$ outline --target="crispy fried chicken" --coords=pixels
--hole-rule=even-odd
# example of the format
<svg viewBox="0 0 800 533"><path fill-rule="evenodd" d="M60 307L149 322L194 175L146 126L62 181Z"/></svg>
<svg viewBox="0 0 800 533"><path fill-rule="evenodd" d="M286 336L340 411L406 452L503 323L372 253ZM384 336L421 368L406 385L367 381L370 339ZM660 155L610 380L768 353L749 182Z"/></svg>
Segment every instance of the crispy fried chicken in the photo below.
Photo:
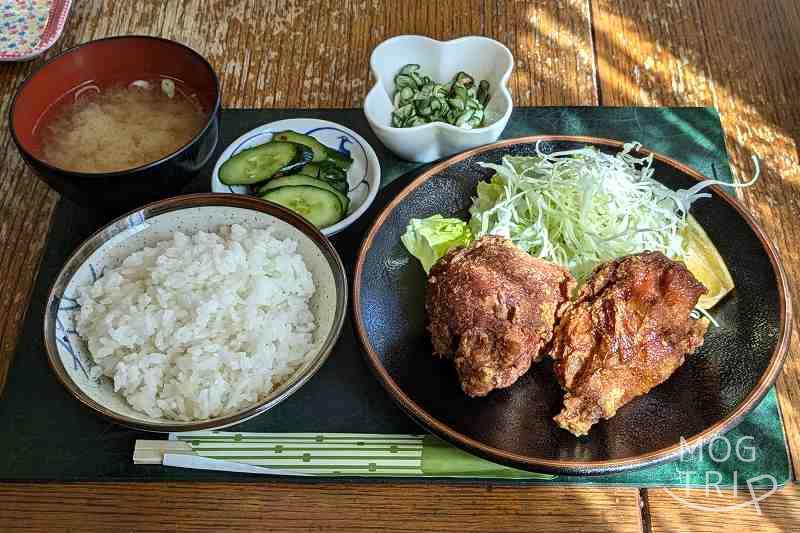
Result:
<svg viewBox="0 0 800 533"><path fill-rule="evenodd" d="M621 406L666 380L684 361L686 355L702 345L708 323L706 319L694 320L688 316L706 289L683 265L657 252L645 252L611 261L598 267L580 291L576 300L565 311L554 334L552 354L555 372L565 392L563 411L554 418L558 425L578 436L585 435L598 420L612 417Z"/></svg>
<svg viewBox="0 0 800 533"><path fill-rule="evenodd" d="M451 250L433 266L429 275L426 294L426 307L435 356L453 358L464 392L470 396L484 396L494 389L508 387L529 369L532 362L541 358L543 347L551 340L556 314L568 300L576 281L567 269L531 256L506 239L498 236L484 236L467 247Z"/></svg>

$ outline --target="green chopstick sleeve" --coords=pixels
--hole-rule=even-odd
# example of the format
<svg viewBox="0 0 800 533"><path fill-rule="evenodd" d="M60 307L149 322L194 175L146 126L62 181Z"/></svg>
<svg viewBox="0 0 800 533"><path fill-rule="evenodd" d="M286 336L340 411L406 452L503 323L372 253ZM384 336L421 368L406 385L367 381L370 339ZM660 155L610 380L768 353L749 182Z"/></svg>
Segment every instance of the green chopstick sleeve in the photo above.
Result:
<svg viewBox="0 0 800 533"><path fill-rule="evenodd" d="M422 469L425 476L460 477L496 479L530 479L551 480L557 476L524 471L496 464L465 452L443 441L432 435L425 435L423 439Z"/></svg>

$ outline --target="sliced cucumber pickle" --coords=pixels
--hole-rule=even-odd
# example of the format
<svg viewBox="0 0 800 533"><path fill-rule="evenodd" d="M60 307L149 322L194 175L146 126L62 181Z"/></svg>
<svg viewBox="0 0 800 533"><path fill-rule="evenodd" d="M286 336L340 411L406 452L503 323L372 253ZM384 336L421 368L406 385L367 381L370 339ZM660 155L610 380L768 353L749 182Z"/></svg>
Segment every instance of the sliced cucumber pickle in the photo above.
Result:
<svg viewBox="0 0 800 533"><path fill-rule="evenodd" d="M322 180L302 174L296 174L278 178L269 181L258 189L258 194L263 195L271 190L283 187L306 186L316 187L330 192L336 195L341 205L343 213L346 214L349 207L349 200L348 196L335 188L330 184Z"/></svg>
<svg viewBox="0 0 800 533"><path fill-rule="evenodd" d="M347 172L331 163L326 161L322 163L311 163L303 167L300 171L300 173L322 180L326 182L344 194L347 194L349 187L347 180Z"/></svg>
<svg viewBox="0 0 800 533"><path fill-rule="evenodd" d="M312 186L286 186L266 191L260 198L282 205L301 215L320 229L335 224L345 215L339 199L333 192Z"/></svg>
<svg viewBox="0 0 800 533"><path fill-rule="evenodd" d="M309 163L313 157L313 151L305 145L291 142L269 142L258 146L244 150L235 155L222 164L219 170L219 178L222 183L229 185L251 185L271 178L279 172L285 173Z"/></svg>
<svg viewBox="0 0 800 533"><path fill-rule="evenodd" d="M280 132L274 134L273 141L292 142L304 145L311 149L313 152L313 162L319 162L323 161L327 158L326 151L327 147L321 143L314 137L289 130Z"/></svg>
<svg viewBox="0 0 800 533"><path fill-rule="evenodd" d="M328 147L325 147L326 160L332 163L338 167L346 172L350 167L353 163L353 159L350 157L338 151Z"/></svg>

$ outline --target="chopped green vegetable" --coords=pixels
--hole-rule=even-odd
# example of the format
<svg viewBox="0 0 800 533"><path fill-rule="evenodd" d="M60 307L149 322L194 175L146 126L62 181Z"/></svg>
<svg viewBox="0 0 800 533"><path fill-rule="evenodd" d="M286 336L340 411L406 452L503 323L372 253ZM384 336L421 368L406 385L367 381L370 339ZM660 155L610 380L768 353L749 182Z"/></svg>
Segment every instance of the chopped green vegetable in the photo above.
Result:
<svg viewBox="0 0 800 533"><path fill-rule="evenodd" d="M161 84L161 88L164 93L168 98L172 99L175 94L175 84L173 80L167 79L162 79Z"/></svg>
<svg viewBox="0 0 800 533"><path fill-rule="evenodd" d="M417 72L421 69L419 64L408 64L403 67L402 67L400 71L400 75L409 75L412 73Z"/></svg>
<svg viewBox="0 0 800 533"><path fill-rule="evenodd" d="M489 97L490 97L489 92L489 84L487 80L482 80L479 84L477 94L477 98L481 105L485 107L488 103Z"/></svg>
<svg viewBox="0 0 800 533"><path fill-rule="evenodd" d="M458 72L448 84L437 84L429 77L420 74L420 65L410 64L404 66L395 77L394 110L392 114L392 127L412 127L432 122L445 122L466 129L470 129L482 126L485 118L485 108L490 98L488 81L484 80L477 84L472 76L464 72Z"/></svg>
<svg viewBox="0 0 800 533"><path fill-rule="evenodd" d="M421 262L426 273L428 273L435 262L447 253L452 248L468 245L473 238L468 224L460 219L450 218L445 218L438 214L424 219L411 219L405 233L400 239L408 251Z"/></svg>

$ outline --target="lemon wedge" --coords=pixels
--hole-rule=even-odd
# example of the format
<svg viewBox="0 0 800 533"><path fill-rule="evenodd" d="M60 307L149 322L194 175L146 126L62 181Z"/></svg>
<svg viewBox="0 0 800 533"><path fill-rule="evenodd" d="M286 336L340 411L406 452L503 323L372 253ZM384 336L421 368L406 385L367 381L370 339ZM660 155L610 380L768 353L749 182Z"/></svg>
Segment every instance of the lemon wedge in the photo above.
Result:
<svg viewBox="0 0 800 533"><path fill-rule="evenodd" d="M690 272L707 288L708 292L698 299L697 307L706 310L711 308L715 305L734 288L734 282L722 257L702 227L693 216L689 215L687 224L684 230L684 236L686 244L686 252L683 260Z"/></svg>

